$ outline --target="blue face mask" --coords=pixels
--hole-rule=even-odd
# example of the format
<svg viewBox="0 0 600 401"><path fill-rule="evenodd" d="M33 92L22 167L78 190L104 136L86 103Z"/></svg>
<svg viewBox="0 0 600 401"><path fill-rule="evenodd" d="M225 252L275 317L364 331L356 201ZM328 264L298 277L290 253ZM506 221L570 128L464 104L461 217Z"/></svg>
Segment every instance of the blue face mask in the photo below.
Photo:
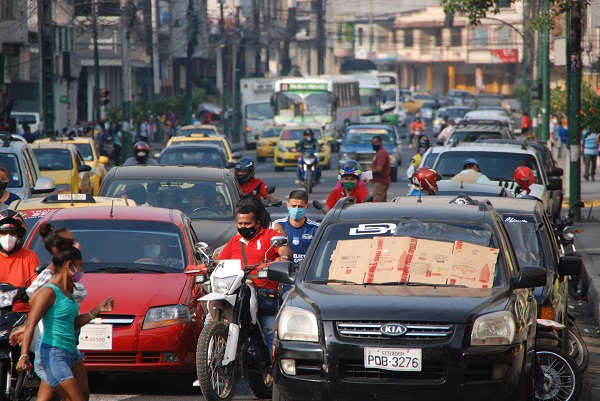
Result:
<svg viewBox="0 0 600 401"><path fill-rule="evenodd" d="M291 218L295 220L299 220L303 218L305 215L307 208L288 208L288 211Z"/></svg>

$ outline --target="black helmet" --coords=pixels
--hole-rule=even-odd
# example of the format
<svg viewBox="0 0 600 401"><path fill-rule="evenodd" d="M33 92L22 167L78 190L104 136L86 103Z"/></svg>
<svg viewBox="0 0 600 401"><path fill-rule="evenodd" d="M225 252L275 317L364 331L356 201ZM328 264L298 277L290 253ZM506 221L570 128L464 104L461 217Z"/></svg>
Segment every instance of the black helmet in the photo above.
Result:
<svg viewBox="0 0 600 401"><path fill-rule="evenodd" d="M427 148L431 147L431 142L429 138L425 136L422 136L419 140L419 147L429 149Z"/></svg>
<svg viewBox="0 0 600 401"><path fill-rule="evenodd" d="M0 211L0 232L13 232L17 233L17 241L14 248L10 251L6 251L0 244L0 248L9 255L13 254L22 248L24 242L27 229L27 226L24 219L17 211L10 209L7 209Z"/></svg>
<svg viewBox="0 0 600 401"><path fill-rule="evenodd" d="M314 131L310 128L308 128L303 131L303 136L309 136L309 135L314 137Z"/></svg>
<svg viewBox="0 0 600 401"><path fill-rule="evenodd" d="M139 163L145 163L149 156L150 151L150 147L146 142L142 141L139 141L135 143L133 148L134 156Z"/></svg>
<svg viewBox="0 0 600 401"><path fill-rule="evenodd" d="M244 183L250 180L254 177L255 173L255 168L253 159L248 158L243 158L238 161L235 165L235 169L236 177L239 183Z"/></svg>

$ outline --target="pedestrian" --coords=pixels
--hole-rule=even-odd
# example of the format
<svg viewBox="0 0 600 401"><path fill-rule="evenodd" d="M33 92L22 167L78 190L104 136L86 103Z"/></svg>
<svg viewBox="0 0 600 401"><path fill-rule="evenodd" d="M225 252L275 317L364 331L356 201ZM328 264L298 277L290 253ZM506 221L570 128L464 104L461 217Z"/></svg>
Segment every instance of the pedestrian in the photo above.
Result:
<svg viewBox="0 0 600 401"><path fill-rule="evenodd" d="M140 129L139 136L139 140L145 142L149 144L150 135L151 127L151 123L150 125L151 119L149 118L141 124Z"/></svg>
<svg viewBox="0 0 600 401"><path fill-rule="evenodd" d="M391 182L391 170L389 154L383 145L381 136L377 135L372 137L372 149L376 152L372 162L372 169L373 177L371 181L372 185L373 202L387 202L387 191Z"/></svg>
<svg viewBox="0 0 600 401"><path fill-rule="evenodd" d="M29 125L27 124L23 124L23 133L22 135L25 140L29 143L33 143L37 138L37 136L31 132L31 129Z"/></svg>
<svg viewBox="0 0 600 401"><path fill-rule="evenodd" d="M527 128L530 132L532 128L533 127L531 118L527 112L525 112L522 117L521 124L521 130L523 130L525 128Z"/></svg>
<svg viewBox="0 0 600 401"><path fill-rule="evenodd" d="M443 141L445 145L450 135L453 131L455 126L455 123L453 119L449 119L445 128L441 131L437 137L438 142L439 141Z"/></svg>
<svg viewBox="0 0 600 401"><path fill-rule="evenodd" d="M558 150L558 158L560 162L566 156L566 146L567 148L569 134L568 130L567 119L559 120L557 128L557 134L560 144Z"/></svg>
<svg viewBox="0 0 600 401"><path fill-rule="evenodd" d="M597 159L599 152L600 138L597 133L592 132L588 127L583 133L582 138L582 142L584 158L584 163L585 169L584 178L587 182L587 180L595 181L595 174L597 163Z"/></svg>
<svg viewBox="0 0 600 401"><path fill-rule="evenodd" d="M113 147L112 158L115 166L119 166L121 163L121 159L123 140L123 134L121 124L117 124L114 129L113 142Z"/></svg>

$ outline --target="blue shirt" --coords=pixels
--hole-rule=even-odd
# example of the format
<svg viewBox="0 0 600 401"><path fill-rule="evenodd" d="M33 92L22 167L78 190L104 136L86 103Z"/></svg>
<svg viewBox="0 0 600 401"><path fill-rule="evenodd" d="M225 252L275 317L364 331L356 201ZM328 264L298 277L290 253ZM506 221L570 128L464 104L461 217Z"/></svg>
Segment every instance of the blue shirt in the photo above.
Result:
<svg viewBox="0 0 600 401"><path fill-rule="evenodd" d="M304 260L308 248L320 224L305 217L305 223L301 227L297 228L290 223L290 217L289 217L276 220L273 222L280 224L285 230L289 245L293 252L293 262L298 264Z"/></svg>
<svg viewBox="0 0 600 401"><path fill-rule="evenodd" d="M565 146L568 142L568 129L562 126L560 126L557 128L557 132L560 139L561 144L565 144Z"/></svg>
<svg viewBox="0 0 600 401"><path fill-rule="evenodd" d="M9 192L10 194L6 201L2 203L9 205L14 201L17 200L21 200L21 198L17 195L13 193Z"/></svg>

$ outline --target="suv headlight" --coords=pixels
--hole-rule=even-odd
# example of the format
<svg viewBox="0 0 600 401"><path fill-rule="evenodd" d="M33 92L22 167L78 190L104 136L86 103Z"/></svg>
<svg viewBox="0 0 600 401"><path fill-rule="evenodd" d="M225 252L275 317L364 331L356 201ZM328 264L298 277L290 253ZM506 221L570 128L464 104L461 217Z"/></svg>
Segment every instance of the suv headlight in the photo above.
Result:
<svg viewBox="0 0 600 401"><path fill-rule="evenodd" d="M223 294L229 293L228 292L232 285L235 281L237 277L238 276L230 276L228 277L221 278L215 277L213 279L213 292Z"/></svg>
<svg viewBox="0 0 600 401"><path fill-rule="evenodd" d="M169 305L171 306L153 307L148 310L145 317L142 329L150 329L185 323L189 322L191 320L189 308L184 305Z"/></svg>
<svg viewBox="0 0 600 401"><path fill-rule="evenodd" d="M471 346L488 345L501 345L512 344L515 338L516 330L516 325L512 313L508 311L499 311L480 316L475 320L471 334Z"/></svg>
<svg viewBox="0 0 600 401"><path fill-rule="evenodd" d="M280 311L278 325L278 337L282 340L288 340L314 342L319 342L319 331L316 317L314 313L304 309L290 306L284 308Z"/></svg>

